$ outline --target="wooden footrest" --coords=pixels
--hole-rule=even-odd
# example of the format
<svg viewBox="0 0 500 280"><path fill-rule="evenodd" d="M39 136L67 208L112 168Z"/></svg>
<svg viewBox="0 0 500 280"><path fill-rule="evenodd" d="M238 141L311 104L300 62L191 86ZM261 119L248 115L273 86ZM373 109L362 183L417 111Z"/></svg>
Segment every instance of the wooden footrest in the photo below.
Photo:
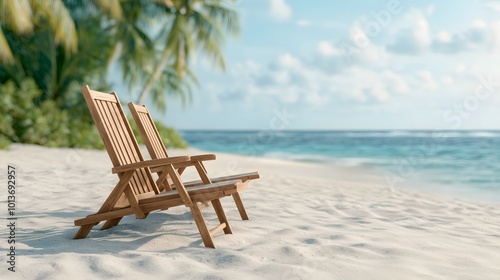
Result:
<svg viewBox="0 0 500 280"><path fill-rule="evenodd" d="M209 232L212 237L219 232L226 228L226 223L221 223L220 225L210 230Z"/></svg>

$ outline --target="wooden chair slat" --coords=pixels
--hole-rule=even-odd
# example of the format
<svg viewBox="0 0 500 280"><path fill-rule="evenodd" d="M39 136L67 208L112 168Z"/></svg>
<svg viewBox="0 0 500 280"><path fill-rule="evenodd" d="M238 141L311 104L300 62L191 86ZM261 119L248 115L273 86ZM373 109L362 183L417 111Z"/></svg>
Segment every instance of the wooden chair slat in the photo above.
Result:
<svg viewBox="0 0 500 280"><path fill-rule="evenodd" d="M116 105L116 102L108 101L101 101L102 109L102 114L106 117L102 120L106 123L107 131L114 144L114 148L120 165L127 164L135 162L135 159L130 150L127 146L125 142L125 135L122 130L123 130L123 126L119 122L117 114L114 111L114 107L112 107ZM140 187L142 183L139 179L137 172L134 172L129 184L134 193L137 194L143 193Z"/></svg>
<svg viewBox="0 0 500 280"><path fill-rule="evenodd" d="M108 132L111 131L111 127L110 120L106 117L101 121L101 123L107 139L109 140L110 144L108 145L111 149L115 150L112 154L111 159L114 165L121 164L119 163L124 162L124 159L122 158L122 154L117 151L114 149L119 146L118 145L118 139L112 134ZM97 110L100 115L106 116L106 109L107 106L102 101L98 100L96 103Z"/></svg>
<svg viewBox="0 0 500 280"><path fill-rule="evenodd" d="M147 138L154 151L153 155L157 158L163 158L167 157L166 150L163 145L163 143L160 136L156 135L157 131L153 121L148 114L140 113L139 114L139 115L141 119L141 124L144 124L145 132L146 132L148 136Z"/></svg>
<svg viewBox="0 0 500 280"><path fill-rule="evenodd" d="M156 149L157 157L160 158L164 158L168 157L168 156L167 152L163 143L163 141L157 130L153 120L150 115L145 113L141 113L144 117L145 121L148 125L150 133L149 133L151 141L156 144Z"/></svg>
<svg viewBox="0 0 500 280"><path fill-rule="evenodd" d="M131 149L123 131L125 129L118 119L116 111L116 105L109 102L106 103L108 108L107 113L110 120L112 124L110 131L118 140L118 145L119 151L124 159L124 162L121 162L122 165L132 163L137 161L137 158L133 155L133 151Z"/></svg>
<svg viewBox="0 0 500 280"><path fill-rule="evenodd" d="M156 158L162 158L161 155L159 155L161 152L161 148L155 138L150 137L148 138L155 152ZM145 130L147 134L148 135L152 135L153 131L150 123L145 121L146 116L145 115L141 113L139 116L144 120L142 121L146 124L145 126Z"/></svg>

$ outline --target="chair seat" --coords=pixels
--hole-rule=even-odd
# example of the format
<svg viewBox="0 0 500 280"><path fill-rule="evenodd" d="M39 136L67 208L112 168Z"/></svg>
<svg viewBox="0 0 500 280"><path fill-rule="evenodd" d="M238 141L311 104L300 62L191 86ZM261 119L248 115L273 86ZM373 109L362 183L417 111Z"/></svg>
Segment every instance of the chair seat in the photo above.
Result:
<svg viewBox="0 0 500 280"><path fill-rule="evenodd" d="M235 180L241 180L242 182L246 182L246 181L260 178L259 173L257 172L251 172L249 173L245 173L227 176L212 178L209 179L214 183ZM184 182L185 187L190 188L194 187L195 186L203 185L203 181L199 180L194 181Z"/></svg>
<svg viewBox="0 0 500 280"><path fill-rule="evenodd" d="M188 193L191 197L194 197L213 194L221 194L221 196L226 196L238 191L239 189L243 188L247 184L242 184L241 180L230 180L232 181L227 181L216 183L197 186L191 187L187 189ZM150 197L139 200L139 205L161 202L166 200L170 200L179 199L180 196L177 190L173 190L169 191L163 192L152 197Z"/></svg>

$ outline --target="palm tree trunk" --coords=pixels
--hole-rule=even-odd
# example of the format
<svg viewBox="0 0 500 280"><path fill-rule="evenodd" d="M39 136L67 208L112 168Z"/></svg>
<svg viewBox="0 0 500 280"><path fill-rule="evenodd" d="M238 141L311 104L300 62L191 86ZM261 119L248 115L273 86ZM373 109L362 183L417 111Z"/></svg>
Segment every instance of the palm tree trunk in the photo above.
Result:
<svg viewBox="0 0 500 280"><path fill-rule="evenodd" d="M144 104L144 102L146 98L150 92L154 84L158 79L166 64L170 56L171 52L171 50L167 49L165 49L162 55L161 59L154 70L153 73L144 87L139 95L137 100L137 104Z"/></svg>

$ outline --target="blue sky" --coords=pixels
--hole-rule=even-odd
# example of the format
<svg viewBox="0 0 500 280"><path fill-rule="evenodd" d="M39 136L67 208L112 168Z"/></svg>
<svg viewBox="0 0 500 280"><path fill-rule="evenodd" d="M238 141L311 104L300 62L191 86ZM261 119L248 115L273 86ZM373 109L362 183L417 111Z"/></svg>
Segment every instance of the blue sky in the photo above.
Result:
<svg viewBox="0 0 500 280"><path fill-rule="evenodd" d="M228 40L224 48L227 61L227 72L216 71L201 57L195 59L194 67L201 85L195 89L192 102L183 108L179 100L170 98L166 114L153 112L155 117L178 129L351 129L500 129L500 1L461 0L433 1L353 1L248 0L239 2L238 7L242 20L242 33L238 38Z"/></svg>

